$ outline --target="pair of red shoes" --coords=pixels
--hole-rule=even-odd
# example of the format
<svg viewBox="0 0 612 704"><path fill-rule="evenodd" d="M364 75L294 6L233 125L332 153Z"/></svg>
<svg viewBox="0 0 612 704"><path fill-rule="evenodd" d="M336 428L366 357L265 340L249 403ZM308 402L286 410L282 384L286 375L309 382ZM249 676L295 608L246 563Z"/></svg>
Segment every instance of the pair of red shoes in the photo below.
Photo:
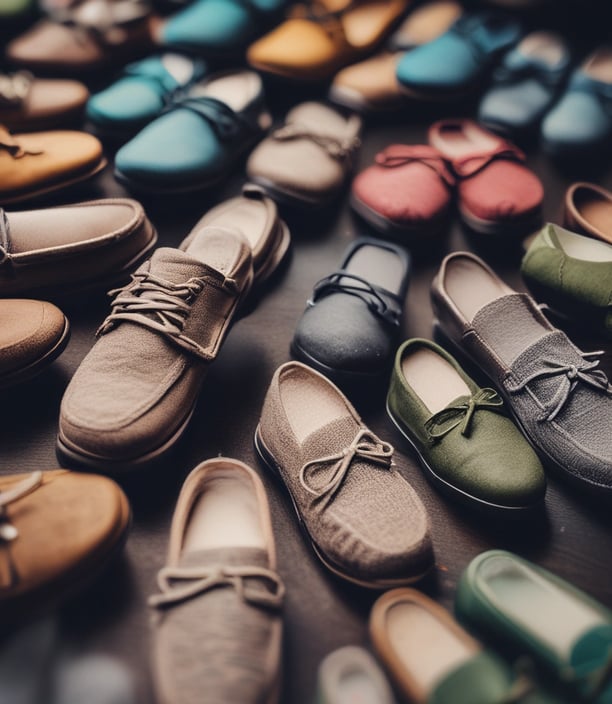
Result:
<svg viewBox="0 0 612 704"><path fill-rule="evenodd" d="M352 184L351 204L357 213L383 234L412 240L439 232L446 224L451 213L453 195L456 190L459 212L462 220L471 230L488 235L519 236L538 228L541 218L541 207L544 193L542 184L538 177L524 165L525 156L517 147L470 120L457 119L436 122L430 127L428 135L429 145L391 145L376 156L375 163L357 175Z"/></svg>

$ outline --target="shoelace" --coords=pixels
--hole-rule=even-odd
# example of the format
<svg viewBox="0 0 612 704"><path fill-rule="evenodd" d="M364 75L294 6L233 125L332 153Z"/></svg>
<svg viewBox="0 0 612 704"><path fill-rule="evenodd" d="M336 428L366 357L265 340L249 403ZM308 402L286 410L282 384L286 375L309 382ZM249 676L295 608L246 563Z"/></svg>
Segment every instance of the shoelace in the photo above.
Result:
<svg viewBox="0 0 612 704"><path fill-rule="evenodd" d="M31 475L10 488L0 492L0 542L10 542L14 540L18 537L18 530L9 522L6 512L6 508L12 503L26 496L34 491L42 485L43 475L42 471L34 471Z"/></svg>
<svg viewBox="0 0 612 704"><path fill-rule="evenodd" d="M176 284L160 278L149 272L136 272L132 277L132 282L125 287L110 291L108 296L114 296L111 306L111 311L96 333L98 337L110 331L118 321L130 321L161 333L206 361L211 361L212 356L195 341L183 334L183 327L190 312L193 299L208 285L224 289L232 294L237 293L238 289L235 280L229 278L219 281L211 277L193 278L184 283Z"/></svg>
<svg viewBox="0 0 612 704"><path fill-rule="evenodd" d="M492 162L496 160L509 160L519 162L524 162L526 157L522 151L512 145L504 143L499 145L495 150L478 153L474 153L464 157L453 160L452 164L455 172L458 176L464 177L473 176L480 172Z"/></svg>
<svg viewBox="0 0 612 704"><path fill-rule="evenodd" d="M603 664L592 670L585 672L579 672L577 668L569 667L565 668L561 673L561 679L580 693L582 701L586 704L597 701L596 700L612 682L612 646L609 646L605 660Z"/></svg>
<svg viewBox="0 0 612 704"><path fill-rule="evenodd" d="M386 469L390 469L394 450L393 446L381 440L367 428L362 428L357 434L349 446L338 453L310 461L303 465L299 474L299 480L302 487L308 492L323 501L323 508L331 502L341 486L354 460L360 458ZM323 487L314 490L308 483L308 473L322 466L329 465L332 469L331 477Z"/></svg>
<svg viewBox="0 0 612 704"><path fill-rule="evenodd" d="M13 136L4 128L0 125L0 151L3 150L7 152L15 159L19 159L25 156L30 155L34 156L43 154L43 150L27 150L13 138Z"/></svg>
<svg viewBox="0 0 612 704"><path fill-rule="evenodd" d="M342 139L329 135L318 134L308 127L297 123L290 123L272 132L271 137L278 141L287 141L297 139L307 139L324 149L330 157L339 160L346 160L350 158L352 154L360 145L361 141L357 136L353 136ZM348 120L347 128L353 132L357 132L359 121L357 117L353 116Z"/></svg>
<svg viewBox="0 0 612 704"><path fill-rule="evenodd" d="M235 112L226 104L212 97L191 97L187 95L171 102L163 112L168 112L180 108L188 109L207 120L221 139L230 139L236 137L242 132L251 133L255 131L252 125L243 117Z"/></svg>
<svg viewBox="0 0 612 704"><path fill-rule="evenodd" d="M19 71L12 74L0 74L0 105L6 105L10 107L18 107L26 97L30 89L33 79L32 74L26 71Z"/></svg>
<svg viewBox="0 0 612 704"><path fill-rule="evenodd" d="M466 45L477 63L480 64L490 57L490 52L486 47L481 35L494 30L496 24L504 25L503 19L493 16L484 16L481 14L472 15L467 13L456 21L448 31L463 37L466 41Z"/></svg>
<svg viewBox="0 0 612 704"><path fill-rule="evenodd" d="M488 410L496 412L500 412L503 406L503 401L496 391L490 388L482 388L466 402L445 408L434 414L425 422L424 426L431 438L438 440L443 437L456 427L461 425L460 431L463 436L469 436L474 415L479 410Z"/></svg>
<svg viewBox="0 0 612 704"><path fill-rule="evenodd" d="M355 296L363 300L374 314L393 327L399 327L401 320L401 307L390 292L384 294L375 287L363 277L340 270L322 279L314 285L312 298L307 301L307 305L311 307L315 305L318 300L333 293L344 293ZM354 281L361 285L353 285L341 280L346 279Z"/></svg>
<svg viewBox="0 0 612 704"><path fill-rule="evenodd" d="M509 85L531 79L535 80L545 87L553 89L558 86L565 73L564 67L557 69L548 68L540 64L533 62L525 62L518 66L509 67L503 65L498 67L493 74L494 83L497 84Z"/></svg>
<svg viewBox="0 0 612 704"><path fill-rule="evenodd" d="M279 609L282 605L285 588L279 576L270 569L254 566L211 566L207 567L164 567L158 572L157 583L162 593L149 597L148 605L155 608L162 608L179 603L217 587L233 587L244 602L270 609ZM265 590L254 588L246 583L247 578L256 578L268 584L271 589ZM183 586L177 586L177 583L186 582Z"/></svg>
<svg viewBox="0 0 612 704"><path fill-rule="evenodd" d="M509 384L506 389L513 394L522 391L528 384L537 379L542 379L554 377L560 377L558 387L549 403L545 405L544 414L539 421L553 421L561 411L575 390L581 382L586 384L609 395L612 395L612 388L605 373L601 369L597 369L599 363L598 359L591 362L587 361L588 357L604 355L602 350L588 353L582 353L583 363L579 366L571 364L563 364L553 359L542 359L542 368L530 374L516 384Z"/></svg>
<svg viewBox="0 0 612 704"><path fill-rule="evenodd" d="M446 166L443 159L432 155L428 149L420 149L419 146L407 146L404 148L389 148L376 155L375 160L376 164L385 168L395 168L417 162L421 163L430 168L449 186L453 186L455 181L452 175Z"/></svg>

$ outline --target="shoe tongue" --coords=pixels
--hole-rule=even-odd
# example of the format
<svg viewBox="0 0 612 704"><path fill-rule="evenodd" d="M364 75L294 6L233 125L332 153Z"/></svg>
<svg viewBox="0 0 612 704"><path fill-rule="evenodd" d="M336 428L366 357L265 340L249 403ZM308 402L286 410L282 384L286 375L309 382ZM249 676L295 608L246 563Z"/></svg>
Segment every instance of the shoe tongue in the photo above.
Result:
<svg viewBox="0 0 612 704"><path fill-rule="evenodd" d="M207 275L216 274L222 279L224 278L222 274L212 267L180 250L172 248L163 247L156 250L150 259L149 268L150 273L166 281L177 284L185 282L191 278L196 277L201 277Z"/></svg>
<svg viewBox="0 0 612 704"><path fill-rule="evenodd" d="M179 561L179 567L185 567L214 566L212 565L227 566L255 566L269 568L269 558L266 550L254 547L229 547L223 548L190 551L182 555Z"/></svg>

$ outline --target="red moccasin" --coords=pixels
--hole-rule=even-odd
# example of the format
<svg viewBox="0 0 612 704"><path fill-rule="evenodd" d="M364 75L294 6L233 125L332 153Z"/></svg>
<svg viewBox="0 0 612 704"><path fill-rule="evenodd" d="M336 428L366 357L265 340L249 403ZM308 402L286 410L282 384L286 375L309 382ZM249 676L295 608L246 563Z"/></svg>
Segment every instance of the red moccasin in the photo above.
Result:
<svg viewBox="0 0 612 704"><path fill-rule="evenodd" d="M440 231L446 222L450 209L454 179L446 165L442 156L436 149L426 145L407 145L395 144L376 155L375 163L357 175L352 184L351 205L357 213L376 229L385 235L411 239L417 236L434 234Z"/></svg>
<svg viewBox="0 0 612 704"><path fill-rule="evenodd" d="M429 130L429 141L448 161L457 179L458 205L462 219L466 225L477 232L494 235L522 235L537 228L541 220L541 207L544 193L542 184L538 177L524 165L525 156L517 147L470 120L450 119L434 123Z"/></svg>

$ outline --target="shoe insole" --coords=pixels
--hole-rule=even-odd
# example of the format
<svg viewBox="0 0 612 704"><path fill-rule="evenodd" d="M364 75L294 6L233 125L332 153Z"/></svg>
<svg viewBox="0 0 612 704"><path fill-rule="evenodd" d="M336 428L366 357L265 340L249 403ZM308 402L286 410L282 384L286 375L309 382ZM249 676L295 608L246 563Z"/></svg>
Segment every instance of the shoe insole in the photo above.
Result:
<svg viewBox="0 0 612 704"><path fill-rule="evenodd" d="M458 257L452 260L446 270L445 285L449 296L467 320L472 321L477 312L488 303L497 298L513 293L513 290L495 278L491 277L483 268L471 259Z"/></svg>
<svg viewBox="0 0 612 704"><path fill-rule="evenodd" d="M520 53L531 58L535 58L553 68L562 61L566 53L563 42L560 37L555 34L550 32L541 31L531 33L521 41L517 48Z"/></svg>
<svg viewBox="0 0 612 704"><path fill-rule="evenodd" d="M395 294L400 294L405 273L405 264L396 253L383 247L365 244L357 248L351 256L345 268L350 273L361 277L375 286L381 287ZM352 286L362 286L358 281L347 279L345 283Z"/></svg>
<svg viewBox="0 0 612 704"><path fill-rule="evenodd" d="M471 396L472 394L468 386L453 367L442 357L430 349L423 348L407 353L402 360L401 367L405 379L432 414L441 410L457 398L464 395Z"/></svg>
<svg viewBox="0 0 612 704"><path fill-rule="evenodd" d="M500 142L500 138L483 130L474 123L462 121L448 121L440 128L439 132L433 134L430 141L432 145L441 151L447 158L452 160L488 151L497 147Z"/></svg>
<svg viewBox="0 0 612 704"><path fill-rule="evenodd" d="M558 587L525 566L503 556L496 556L487 560L482 569L481 574L487 598L508 618L516 623L536 640L544 642L547 647L565 659L569 657L573 646L582 635L602 622L602 616L594 608L577 600Z"/></svg>
<svg viewBox="0 0 612 704"><path fill-rule="evenodd" d="M99 208L93 207L65 207L53 209L51 215L46 209L12 212L8 216L12 253L25 253L47 248L76 243L104 236L117 230L123 229L135 216L132 206L114 202Z"/></svg>
<svg viewBox="0 0 612 704"><path fill-rule="evenodd" d="M231 208L227 208L207 220L207 226L214 226L237 229L244 234L252 250L258 251L260 247L260 239L266 232L266 227L268 212L264 204L260 201L247 198L236 198Z"/></svg>
<svg viewBox="0 0 612 704"><path fill-rule="evenodd" d="M294 368L286 371L282 377L280 387L281 401L285 409L289 422L298 441L302 442L314 431L338 419L349 415L344 402L330 386L322 380L299 368Z"/></svg>
<svg viewBox="0 0 612 704"><path fill-rule="evenodd" d="M229 75L220 77L209 82L196 83L189 91L189 97L210 97L218 100L227 105L235 112L241 112L254 100L261 90L261 81L256 73L245 71L240 73L233 73Z"/></svg>
<svg viewBox="0 0 612 704"><path fill-rule="evenodd" d="M601 232L606 233L612 240L612 202L597 192L587 188L579 188L575 190L574 200L576 209L588 223Z"/></svg>
<svg viewBox="0 0 612 704"><path fill-rule="evenodd" d="M194 62L186 57L179 54L171 53L163 54L161 61L165 69L175 80L179 85L183 86L190 81L194 73Z"/></svg>
<svg viewBox="0 0 612 704"><path fill-rule="evenodd" d="M560 227L555 227L554 232L559 244L568 256L574 258L584 261L597 262L612 262L612 246L604 242L588 237L579 235ZM549 231L546 231L543 237L553 244Z"/></svg>
<svg viewBox="0 0 612 704"><path fill-rule="evenodd" d="M607 83L612 83L612 47L601 47L592 54L582 66L582 71L595 80L601 81Z"/></svg>
<svg viewBox="0 0 612 704"><path fill-rule="evenodd" d="M357 5L342 16L342 25L347 41L354 47L365 47L369 45L375 45L386 33L390 26L402 11L406 4L405 0L374 0Z"/></svg>
<svg viewBox="0 0 612 704"><path fill-rule="evenodd" d="M369 675L365 672L359 669L351 670L347 669L342 674L335 686L333 693L333 704L375 704L381 701L380 691Z"/></svg>
<svg viewBox="0 0 612 704"><path fill-rule="evenodd" d="M193 239L185 251L189 256L205 263L217 271L226 274L235 266L241 251L240 233L236 231L236 238L232 237L228 229L221 230L212 226L203 228Z"/></svg>
<svg viewBox="0 0 612 704"><path fill-rule="evenodd" d="M475 655L477 651L476 646L470 647L469 643L452 630L425 607L416 602L402 601L390 607L386 621L389 640L403 667L419 690L423 693L423 701L445 675L455 669Z"/></svg>
<svg viewBox="0 0 612 704"><path fill-rule="evenodd" d="M202 492L193 504L187 524L183 545L183 551L188 552L229 547L251 547L265 549L266 545L260 517L258 502L253 483L247 475L230 468L216 472L203 483Z"/></svg>

